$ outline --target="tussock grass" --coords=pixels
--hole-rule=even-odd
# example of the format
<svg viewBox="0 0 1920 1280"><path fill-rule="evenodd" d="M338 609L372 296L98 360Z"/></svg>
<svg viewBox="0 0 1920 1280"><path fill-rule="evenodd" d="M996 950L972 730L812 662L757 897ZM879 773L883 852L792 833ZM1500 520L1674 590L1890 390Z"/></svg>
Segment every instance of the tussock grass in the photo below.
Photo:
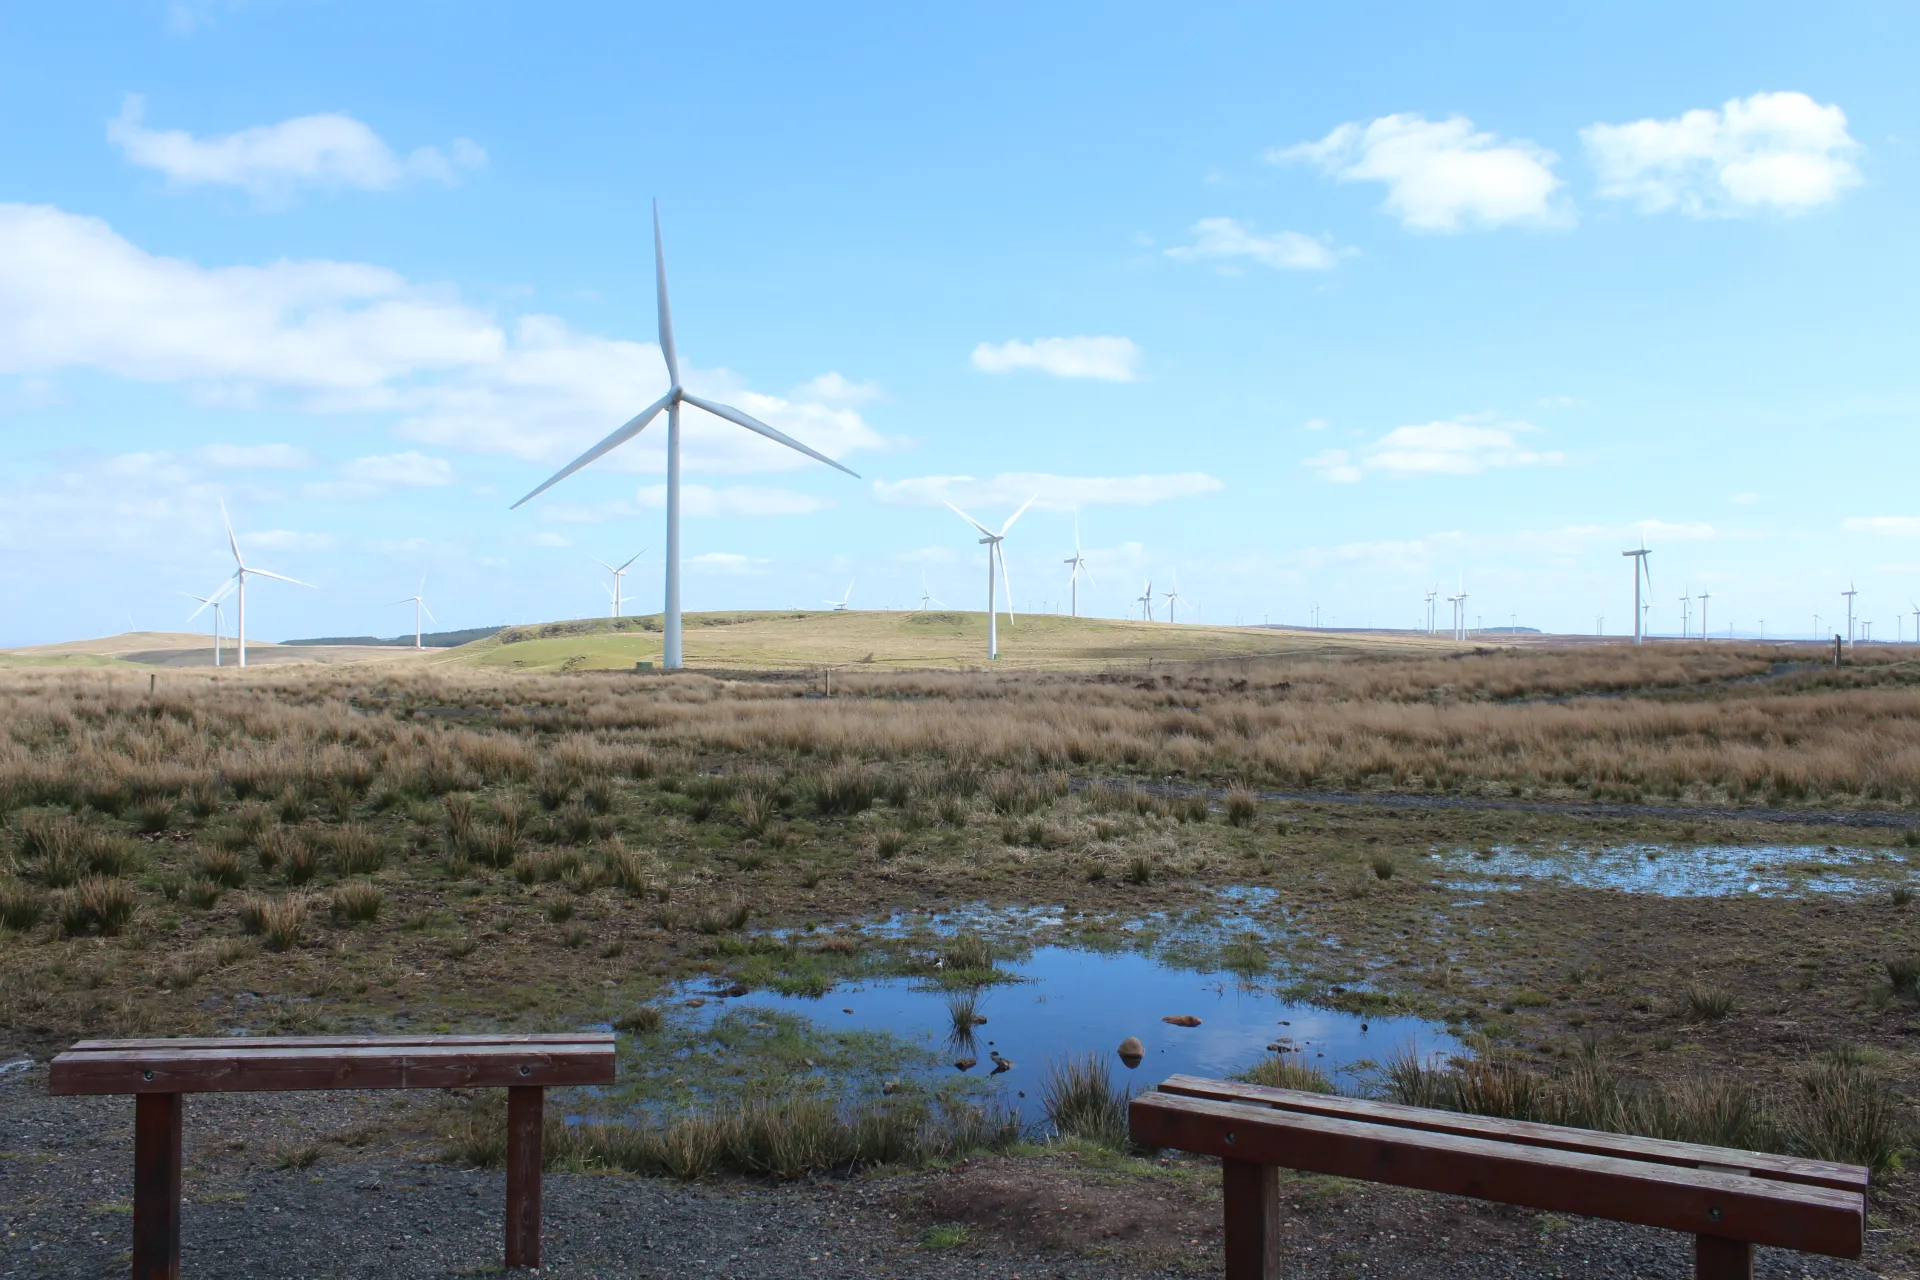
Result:
<svg viewBox="0 0 1920 1280"><path fill-rule="evenodd" d="M1324 1093L1333 1093L1337 1090L1324 1071L1304 1063L1297 1053L1271 1053L1244 1071L1236 1074L1233 1078L1268 1087Z"/></svg>
<svg viewBox="0 0 1920 1280"><path fill-rule="evenodd" d="M337 886L332 892L330 902L330 914L337 920L353 923L371 922L378 917L384 905L385 896L378 886L366 881L356 881Z"/></svg>
<svg viewBox="0 0 1920 1280"><path fill-rule="evenodd" d="M117 936L138 910L138 898L132 886L121 878L95 875L79 881L60 895L57 910L62 930L71 937L97 931L104 936Z"/></svg>
<svg viewBox="0 0 1920 1280"><path fill-rule="evenodd" d="M1091 1053L1084 1056L1048 1063L1041 1082L1041 1100L1047 1117L1059 1135L1091 1141L1116 1150L1124 1150L1128 1142L1127 1104L1130 1096L1126 1090L1114 1088L1105 1056Z"/></svg>
<svg viewBox="0 0 1920 1280"><path fill-rule="evenodd" d="M311 903L305 894L290 893L276 897L252 894L240 903L238 913L245 934L260 937L268 950L278 953L290 950L301 941L305 921L310 911Z"/></svg>
<svg viewBox="0 0 1920 1280"><path fill-rule="evenodd" d="M1732 1011L1735 1005L1734 995L1725 988L1714 984L1690 983L1683 988L1682 997L1685 1016L1691 1021L1717 1021L1726 1018Z"/></svg>
<svg viewBox="0 0 1920 1280"><path fill-rule="evenodd" d="M48 906L47 894L34 887L11 878L0 879L0 926L15 930L27 930L38 924L45 914Z"/></svg>
<svg viewBox="0 0 1920 1280"><path fill-rule="evenodd" d="M1227 795L1225 809L1228 822L1235 827L1243 827L1252 823L1257 813L1257 800L1251 792L1243 788L1236 788Z"/></svg>
<svg viewBox="0 0 1920 1280"><path fill-rule="evenodd" d="M942 969L949 975L992 974L995 969L996 954L990 943L978 934L962 932L954 935L943 942L938 956Z"/></svg>
<svg viewBox="0 0 1920 1280"><path fill-rule="evenodd" d="M326 833L325 839L336 871L341 876L372 874L382 869L386 864L387 852L382 842L369 828L357 823L346 823Z"/></svg>

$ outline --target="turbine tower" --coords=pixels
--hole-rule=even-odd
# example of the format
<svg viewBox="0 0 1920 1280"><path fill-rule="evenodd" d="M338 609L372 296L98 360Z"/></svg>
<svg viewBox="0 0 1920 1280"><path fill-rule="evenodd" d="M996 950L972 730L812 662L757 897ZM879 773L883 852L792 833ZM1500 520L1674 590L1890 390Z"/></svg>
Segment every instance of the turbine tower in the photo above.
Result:
<svg viewBox="0 0 1920 1280"><path fill-rule="evenodd" d="M236 569L228 580L210 599L216 601L223 595L230 585L236 589L237 643L238 666L245 668L246 664L246 582L248 577L262 577L311 588L311 584L245 564L227 513L222 501L221 511ZM190 618L206 608L208 604L204 603Z"/></svg>
<svg viewBox="0 0 1920 1280"><path fill-rule="evenodd" d="M1037 492L1007 519L997 534L989 530L972 517L950 502L946 503L955 513L972 525L982 536L979 540L980 544L988 547L988 591L987 595L988 651L989 660L997 659L997 617L995 599L995 565L998 564L1000 579L1006 590L1009 625L1013 625L1014 615L1011 587L1005 564L1002 544L1011 527L1038 498Z"/></svg>
<svg viewBox="0 0 1920 1280"><path fill-rule="evenodd" d="M848 611L851 593L855 580L851 579L842 597L838 599L826 599L822 602L832 607L833 611Z"/></svg>
<svg viewBox="0 0 1920 1280"><path fill-rule="evenodd" d="M222 600L231 586L231 582L221 587L211 597L203 597L185 592L179 593L200 602L201 608L195 610L189 619L208 607L212 607L214 611L213 638L214 642L214 665L219 668L222 664L221 636Z"/></svg>
<svg viewBox="0 0 1920 1280"><path fill-rule="evenodd" d="M943 604L936 598L932 596L926 580L926 574L923 568L923 595L920 602L920 608L925 609L929 604L944 608Z"/></svg>
<svg viewBox="0 0 1920 1280"><path fill-rule="evenodd" d="M1622 556L1634 558L1634 615L1635 621L1634 644L1643 644L1645 628L1645 612L1641 600L1642 580L1644 576L1647 589L1651 589L1650 571L1647 558L1651 552L1643 546L1636 550L1622 551Z"/></svg>
<svg viewBox="0 0 1920 1280"><path fill-rule="evenodd" d="M1682 605L1682 639L1690 638L1690 606L1692 597L1683 586L1683 595L1679 601Z"/></svg>
<svg viewBox="0 0 1920 1280"><path fill-rule="evenodd" d="M680 580L680 515L681 405L688 404L747 429L857 478L849 468L736 408L696 397L682 388L671 321L661 232L656 200L654 216L659 343L671 384L666 394L514 504L514 509L636 436L663 410L667 415L665 591L663 613L663 668L673 670L684 667Z"/></svg>
<svg viewBox="0 0 1920 1280"><path fill-rule="evenodd" d="M1841 594L1847 599L1847 623L1846 642L1850 651L1854 644L1855 621L1854 616L1854 598L1858 593L1851 580L1849 589Z"/></svg>
<svg viewBox="0 0 1920 1280"><path fill-rule="evenodd" d="M1177 622L1177 605L1184 602L1184 598L1178 593L1177 576L1177 569L1173 575L1173 585L1171 590L1162 595L1167 604L1168 618L1169 623Z"/></svg>
<svg viewBox="0 0 1920 1280"><path fill-rule="evenodd" d="M438 621L425 606L423 596L426 577L424 573L415 596L404 598L391 603L388 607L409 603L414 604L416 609L416 650L423 649L421 616L424 612L426 617Z"/></svg>
<svg viewBox="0 0 1920 1280"><path fill-rule="evenodd" d="M1701 604L1701 639L1704 641L1708 639L1708 603L1711 595L1703 590L1698 599Z"/></svg>
<svg viewBox="0 0 1920 1280"><path fill-rule="evenodd" d="M1081 549L1076 510L1074 522L1075 556L1064 561L1070 568L1070 616L1077 617L1077 579L1084 570L1091 584L1095 581L1086 565Z"/></svg>
<svg viewBox="0 0 1920 1280"><path fill-rule="evenodd" d="M1425 593L1426 623L1426 634L1431 635L1435 634L1436 624L1435 612L1438 587Z"/></svg>
<svg viewBox="0 0 1920 1280"><path fill-rule="evenodd" d="M1141 604L1143 610L1143 621L1153 622L1152 606L1153 596L1150 578L1145 583L1142 596L1136 599L1135 603Z"/></svg>
<svg viewBox="0 0 1920 1280"><path fill-rule="evenodd" d="M609 571L613 578L611 593L613 611L612 616L617 619L623 616L623 579L629 568L648 549L644 549L618 567L592 557L596 562Z"/></svg>

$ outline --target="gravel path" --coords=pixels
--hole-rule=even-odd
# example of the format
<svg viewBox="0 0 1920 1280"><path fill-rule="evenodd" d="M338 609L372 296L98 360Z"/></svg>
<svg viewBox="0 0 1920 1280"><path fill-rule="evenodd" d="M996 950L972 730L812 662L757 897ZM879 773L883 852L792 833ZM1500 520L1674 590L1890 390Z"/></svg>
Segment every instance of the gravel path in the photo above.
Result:
<svg viewBox="0 0 1920 1280"><path fill-rule="evenodd" d="M1193 1277L1219 1274L1218 1209L1211 1176L1200 1166L1169 1166L1164 1177L1121 1176L1060 1156L975 1161L946 1172L771 1187L742 1184L690 1186L615 1175L547 1175L544 1274L560 1277L674 1277L985 1280ZM183 1274L190 1277L453 1277L498 1268L504 1176L433 1162L436 1096L407 1094L202 1095L188 1100ZM1288 1188L1290 1277L1533 1278L1690 1276L1690 1241L1667 1233L1533 1214L1463 1200L1308 1180ZM0 1277L124 1277L130 1228L131 1105L123 1098L47 1098L43 1066L0 1076ZM1764 1252L1758 1275L1856 1279L1877 1273L1834 1260ZM937 1224L964 1224L965 1243L942 1249L923 1248L924 1231ZM317 1151L310 1167L282 1167L285 1154Z"/></svg>

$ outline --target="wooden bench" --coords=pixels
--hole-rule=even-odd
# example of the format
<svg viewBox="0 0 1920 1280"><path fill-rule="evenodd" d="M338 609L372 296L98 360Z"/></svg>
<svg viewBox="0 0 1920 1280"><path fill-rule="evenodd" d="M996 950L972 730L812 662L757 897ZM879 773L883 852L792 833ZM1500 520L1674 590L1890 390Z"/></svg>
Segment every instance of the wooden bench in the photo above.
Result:
<svg viewBox="0 0 1920 1280"><path fill-rule="evenodd" d="M1212 1155L1222 1159L1227 1280L1268 1280L1279 1276L1280 1206L1277 1171L1284 1168L1472 1197L1535 1209L1648 1225L1695 1235L1695 1275L1703 1280L1750 1280L1755 1244L1849 1258L1861 1255L1869 1171L1861 1167L1176 1075L1130 1103L1130 1134L1136 1143Z"/></svg>
<svg viewBox="0 0 1920 1280"><path fill-rule="evenodd" d="M136 1095L132 1272L134 1280L178 1280L181 1223L183 1094L221 1092L504 1087L508 1089L505 1260L508 1267L539 1266L544 1090L551 1086L613 1083L615 1076L614 1036L607 1033L564 1035L180 1038L81 1041L53 1059L48 1090L53 1095L131 1094Z"/></svg>

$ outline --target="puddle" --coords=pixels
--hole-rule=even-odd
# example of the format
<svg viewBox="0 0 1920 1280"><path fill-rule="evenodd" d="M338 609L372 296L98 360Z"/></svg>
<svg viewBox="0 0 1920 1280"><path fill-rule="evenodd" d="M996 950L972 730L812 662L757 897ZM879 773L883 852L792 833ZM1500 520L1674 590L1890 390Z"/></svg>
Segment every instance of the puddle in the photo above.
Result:
<svg viewBox="0 0 1920 1280"><path fill-rule="evenodd" d="M1495 848L1491 856L1461 849L1439 856L1453 877L1443 882L1450 888L1473 892L1515 889L1519 885L1498 883L1493 877L1549 878L1580 886L1680 897L1751 894L1770 898L1877 893L1909 881L1911 868L1904 856L1886 850L1833 848L1826 846L1673 846L1637 844L1591 849L1562 846L1546 849Z"/></svg>
<svg viewBox="0 0 1920 1280"><path fill-rule="evenodd" d="M1137 951L1103 952L1043 945L1018 962L1002 962L1000 971L1018 980L979 988L977 1011L987 1019L967 1042L955 1037L948 992L914 977L861 978L844 982L819 999L758 990L735 998L714 998L713 984L689 984L679 991L681 1015L704 1023L766 1015L804 1018L822 1033L882 1033L914 1050L930 1082L964 1076L1030 1121L1041 1120L1040 1083L1048 1063L1097 1051L1108 1063L1118 1084L1144 1089L1175 1073L1221 1076L1247 1067L1264 1057L1269 1045L1283 1044L1339 1082L1343 1070L1377 1062L1409 1047L1421 1055L1458 1051L1458 1042L1417 1017L1352 1015L1306 1005L1278 995L1279 979L1175 968ZM1127 1036L1139 1037L1146 1053L1140 1067L1129 1071L1116 1056L1117 1045ZM1171 1026L1163 1018L1184 1015L1200 1019L1198 1027ZM994 1075L994 1054L1013 1065ZM971 1057L976 1062L962 1074L952 1064ZM688 1010L687 1003L704 995L705 1003Z"/></svg>

